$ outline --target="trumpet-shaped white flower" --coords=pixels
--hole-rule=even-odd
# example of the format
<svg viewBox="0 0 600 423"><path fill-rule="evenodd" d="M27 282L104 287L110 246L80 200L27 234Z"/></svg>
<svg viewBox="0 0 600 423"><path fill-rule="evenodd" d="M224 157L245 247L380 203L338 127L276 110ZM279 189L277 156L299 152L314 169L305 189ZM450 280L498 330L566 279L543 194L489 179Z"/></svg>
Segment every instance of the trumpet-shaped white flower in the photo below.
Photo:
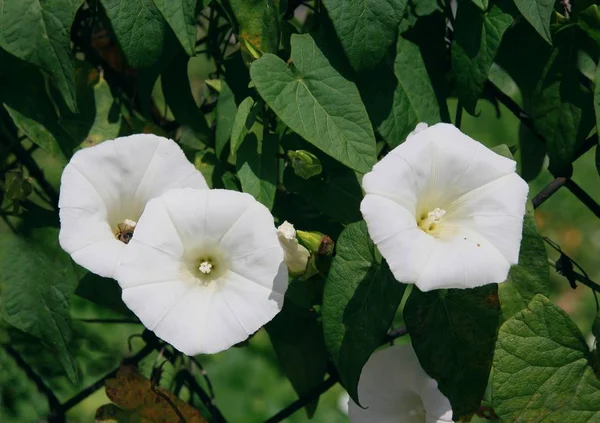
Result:
<svg viewBox="0 0 600 423"><path fill-rule="evenodd" d="M411 345L396 345L386 349L375 352L362 369L358 389L359 400L364 409L349 399L349 417L351 423L441 423L452 422L452 410L449 400L439 391L436 381L427 375L420 365Z"/></svg>
<svg viewBox="0 0 600 423"><path fill-rule="evenodd" d="M440 123L426 129L420 127L402 144L393 150L364 176L362 184L366 194L361 204L361 211L366 222L370 236L388 263L397 281L416 284L422 291L444 288L469 288L506 280L511 265L518 262L523 220L529 186L515 173L516 165L514 161L499 155L462 133L452 125Z"/></svg>
<svg viewBox="0 0 600 423"><path fill-rule="evenodd" d="M310 253L304 246L300 245L296 237L296 231L293 225L286 221L277 228L277 234L281 245L284 251L284 260L290 272L296 274L300 274L305 272Z"/></svg>
<svg viewBox="0 0 600 423"><path fill-rule="evenodd" d="M80 150L72 158L62 174L59 204L61 227L59 237L61 247L70 254L75 262L92 272L105 277L112 277L117 260L131 238L145 206L148 201L172 188L190 187L200 189L208 188L203 176L186 158L179 146L172 140L149 134L140 134L103 142L98 145Z"/></svg>
<svg viewBox="0 0 600 423"><path fill-rule="evenodd" d="M185 354L216 353L242 341L270 320L281 310L288 280L283 251L279 243L272 215L265 207L248 194L224 190L174 189L150 201L137 224L133 237L119 260L115 276L123 290L123 300L147 328Z"/></svg>

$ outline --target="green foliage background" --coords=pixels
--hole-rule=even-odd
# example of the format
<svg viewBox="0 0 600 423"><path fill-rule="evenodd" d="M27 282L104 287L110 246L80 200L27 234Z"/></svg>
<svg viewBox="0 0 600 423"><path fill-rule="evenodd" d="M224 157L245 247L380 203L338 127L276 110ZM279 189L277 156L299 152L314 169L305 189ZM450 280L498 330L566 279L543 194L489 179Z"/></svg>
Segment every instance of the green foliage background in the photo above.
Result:
<svg viewBox="0 0 600 423"><path fill-rule="evenodd" d="M144 344L136 336L144 330L122 303L117 283L97 277L76 266L58 245L57 202L61 170L75 151L118 136L146 132L174 138L212 187L246 191L271 209L278 222L289 220L300 230L324 232L336 242L335 257L316 257L316 276L291 281L283 311L247 342L216 355L198 357L213 384L216 404L229 422L262 422L331 377L340 382L288 421L347 422L338 402L345 388L356 401L359 372L371 353L389 340L388 330L406 327L408 333L393 342L411 342L423 366L452 403L455 419L472 417L482 406L491 406L503 421L600 422L600 355L589 350L600 330L591 326L598 316L592 290L580 284L576 290L555 270L561 256L540 237L549 237L594 280L600 280L600 206L598 130L600 126L600 2L591 0L459 0L456 14L450 1L422 0L0 0L0 344L0 421L8 423L44 421L56 404L48 400L40 383L62 403L101 378ZM368 236L359 211L361 176L421 122L431 123L452 122L481 143L517 160L519 173L529 183L531 200L554 180L566 185L526 216L520 261L503 285L425 293L396 282ZM67 411L68 422L90 421L99 406L110 402L101 388ZM172 390L179 367L166 363L158 384ZM156 350L138 365L147 377L160 359ZM208 407L182 390L181 396L203 411ZM207 390L206 381L197 373L196 380Z"/></svg>

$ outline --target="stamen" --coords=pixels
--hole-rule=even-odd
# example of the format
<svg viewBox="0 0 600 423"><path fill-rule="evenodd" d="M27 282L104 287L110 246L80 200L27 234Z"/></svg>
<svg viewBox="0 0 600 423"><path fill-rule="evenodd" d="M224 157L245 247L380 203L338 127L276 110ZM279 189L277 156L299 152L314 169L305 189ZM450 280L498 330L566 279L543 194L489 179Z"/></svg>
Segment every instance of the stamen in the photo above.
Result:
<svg viewBox="0 0 600 423"><path fill-rule="evenodd" d="M440 223L446 214L445 210L439 208L435 208L434 210L427 213L427 214L423 213L419 222L418 221L418 226L424 231L429 233L430 232L436 230L437 225Z"/></svg>
<svg viewBox="0 0 600 423"><path fill-rule="evenodd" d="M204 274L210 274L213 266L211 262L207 261L203 261L200 265L199 267L199 271Z"/></svg>

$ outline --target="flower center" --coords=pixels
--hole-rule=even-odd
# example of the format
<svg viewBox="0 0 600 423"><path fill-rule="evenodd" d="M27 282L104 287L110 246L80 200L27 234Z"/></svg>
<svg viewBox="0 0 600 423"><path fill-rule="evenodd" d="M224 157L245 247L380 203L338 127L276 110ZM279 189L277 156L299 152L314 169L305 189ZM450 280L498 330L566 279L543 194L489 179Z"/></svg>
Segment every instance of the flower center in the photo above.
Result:
<svg viewBox="0 0 600 423"><path fill-rule="evenodd" d="M213 266L211 262L207 260L201 263L199 267L199 271L204 274L210 274Z"/></svg>
<svg viewBox="0 0 600 423"><path fill-rule="evenodd" d="M137 222L129 219L125 219L125 220L117 225L118 229L114 236L120 241L126 244L132 239L133 235Z"/></svg>
<svg viewBox="0 0 600 423"><path fill-rule="evenodd" d="M445 210L439 208L435 208L435 209L427 213L422 215L418 221L418 226L425 232L433 235L435 233L438 226L446 214Z"/></svg>

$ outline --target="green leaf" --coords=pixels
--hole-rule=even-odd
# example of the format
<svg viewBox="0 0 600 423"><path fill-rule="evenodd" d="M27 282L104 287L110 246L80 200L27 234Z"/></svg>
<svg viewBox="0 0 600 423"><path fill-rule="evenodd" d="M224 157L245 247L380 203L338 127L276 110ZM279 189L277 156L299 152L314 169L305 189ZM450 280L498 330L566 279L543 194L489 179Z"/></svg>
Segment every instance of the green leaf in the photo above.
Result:
<svg viewBox="0 0 600 423"><path fill-rule="evenodd" d="M488 11L484 12L471 2L465 2L458 9L455 25L454 40L452 44L452 73L454 77L459 100L467 112L474 115L477 101L482 92L491 67L493 63L503 35L513 21L513 17L494 4Z"/></svg>
<svg viewBox="0 0 600 423"><path fill-rule="evenodd" d="M600 132L600 65L598 65L596 71L595 79L594 100L594 106L596 122L596 129L599 134ZM598 173L600 174L600 149L596 147L596 165Z"/></svg>
<svg viewBox="0 0 600 423"><path fill-rule="evenodd" d="M472 413L478 409L486 389L490 372L500 315L500 310L496 284L491 284L471 289L453 289L422 292L415 286L404 308L404 317L415 351L424 370L432 377L437 380L440 391L448 398L452 406L455 420Z"/></svg>
<svg viewBox="0 0 600 423"><path fill-rule="evenodd" d="M323 290L323 281L319 279L312 279L305 281L296 280L292 281L286 293L286 300L282 310L266 327L279 362L297 394L301 396L308 393L322 382L326 372L329 358L325 345L322 326L318 319L317 313L312 309L313 305L320 304ZM305 406L309 418L313 417L319 398ZM299 303L294 297L301 297L309 299L308 304Z"/></svg>
<svg viewBox="0 0 600 423"><path fill-rule="evenodd" d="M293 34L291 40L292 49L290 66L273 54L266 54L251 65L251 76L260 94L267 103L288 126L308 141L335 159L357 171L364 173L370 170L376 160L374 135L365 109L355 84L342 76L334 69L318 47L311 36L307 34L301 35Z"/></svg>
<svg viewBox="0 0 600 423"><path fill-rule="evenodd" d="M382 59L390 46L396 38L399 24L403 17L408 0L360 0L356 1L338 0L324 0L323 2L328 11L342 45L351 64L355 70L360 71L374 68Z"/></svg>
<svg viewBox="0 0 600 423"><path fill-rule="evenodd" d="M557 41L558 47L552 52L541 77L536 84L531 100L531 116L535 130L545 138L550 160L550 169L559 177L564 169L568 169L575 158L578 150L594 125L594 119L592 107L593 94L586 85L581 83L576 59L579 31L574 29L562 35L565 37Z"/></svg>
<svg viewBox="0 0 600 423"><path fill-rule="evenodd" d="M68 132L74 140L81 141L82 146L90 146L98 144L106 140L114 139L119 135L121 124L120 104L115 100L108 84L98 70L90 65L76 67L76 85L79 110L78 114L59 119L60 126Z"/></svg>
<svg viewBox="0 0 600 423"><path fill-rule="evenodd" d="M234 120L237 113L237 107L233 93L226 82L222 80L221 85L221 90L217 101L216 110L215 148L218 156L221 157L224 149L231 136Z"/></svg>
<svg viewBox="0 0 600 423"><path fill-rule="evenodd" d="M165 20L153 0L130 0L126 1L116 0L101 0L118 41L129 65L135 68L150 68L161 60L169 29Z"/></svg>
<svg viewBox="0 0 600 423"><path fill-rule="evenodd" d="M72 333L70 314L70 299L77 283L77 278L74 265L68 255L62 251L58 244L58 230L50 227L34 228L26 237L4 235L0 240L0 286L2 286L2 296L1 309L3 319L9 324L24 332L37 338L54 353L71 381L77 384L78 374L76 362L69 349Z"/></svg>
<svg viewBox="0 0 600 423"><path fill-rule="evenodd" d="M268 132L265 127L262 134L253 132L248 133L237 153L236 162L237 173L240 180L243 191L250 194L269 209L273 207L275 197L277 178L277 162L278 140L277 136Z"/></svg>
<svg viewBox="0 0 600 423"><path fill-rule="evenodd" d="M554 10L555 0L514 0L517 7L526 20L532 25L541 37L549 43L552 44L550 26L551 16Z"/></svg>
<svg viewBox="0 0 600 423"><path fill-rule="evenodd" d="M276 53L279 46L279 25L277 9L273 0L229 0L230 4L238 23L238 35L242 41L243 51L247 54L246 43L262 52L269 53Z"/></svg>
<svg viewBox="0 0 600 423"><path fill-rule="evenodd" d="M548 260L543 239L538 233L533 206L528 202L523 227L523 236L521 244L518 264L511 267L508 279L497 288L504 320L506 320L526 307L536 294L550 295L550 280Z"/></svg>
<svg viewBox="0 0 600 423"><path fill-rule="evenodd" d="M81 4L83 0L57 0L53 1L31 0L0 0L0 47L10 53L19 58L35 65L48 72L62 95L68 108L73 112L77 110L75 91L73 63L70 44L71 27L77 10Z"/></svg>
<svg viewBox="0 0 600 423"><path fill-rule="evenodd" d="M255 103L251 97L248 97L243 100L238 109L234 119L231 131L231 153L235 154L240 146L246 135L252 126L254 122L256 115L250 113Z"/></svg>
<svg viewBox="0 0 600 423"><path fill-rule="evenodd" d="M54 103L48 94L43 76L39 70L33 66L17 59L0 50L0 62L7 68L2 70L5 74L0 80L0 100L18 128L33 142L53 157L60 165L65 165L76 143L71 137L58 123L58 117Z"/></svg>
<svg viewBox="0 0 600 423"><path fill-rule="evenodd" d="M401 36L398 40L394 68L394 72L397 82L393 95L393 103L388 115L381 123L378 129L382 136L391 147L395 147L403 142L408 134L413 131L418 123L423 122L430 124L438 123L440 119L440 112L434 90L419 48L417 45Z"/></svg>
<svg viewBox="0 0 600 423"><path fill-rule="evenodd" d="M116 280L102 277L88 272L79 282L75 291L76 295L89 301L106 308L120 313L126 315L134 315L121 299L122 291Z"/></svg>
<svg viewBox="0 0 600 423"><path fill-rule="evenodd" d="M195 11L198 0L153 0L156 6L177 37L188 56L195 56L195 45L197 33L195 18L196 19Z"/></svg>
<svg viewBox="0 0 600 423"><path fill-rule="evenodd" d="M183 54L178 54L169 67L161 76L162 87L166 102L178 122L188 126L195 132L197 137L203 141L208 141L211 135L209 127L203 114L198 107L192 94L188 72L188 65L189 57Z"/></svg>
<svg viewBox="0 0 600 423"><path fill-rule="evenodd" d="M289 191L299 194L302 197L311 205L323 213L329 216L336 221L343 223L350 223L359 221L362 217L360 213L360 203L363 197L361 187L356 173L349 169L334 169L328 173L320 175L306 180L300 177L294 172L293 168L287 167L284 172L284 184Z"/></svg>
<svg viewBox="0 0 600 423"><path fill-rule="evenodd" d="M493 391L492 401L495 411L504 422L565 422L590 423L600 421L600 381L595 375L588 361L589 350L583 336L575 324L564 311L541 295L536 295L526 309L514 316L501 326L494 356Z"/></svg>
<svg viewBox="0 0 600 423"><path fill-rule="evenodd" d="M359 402L357 387L362 368L370 356L383 342L407 286L396 281L387 264L376 250L369 236L365 222L361 221L347 226L339 237L334 258L324 289L322 317L326 345L340 375L342 383L355 402Z"/></svg>

